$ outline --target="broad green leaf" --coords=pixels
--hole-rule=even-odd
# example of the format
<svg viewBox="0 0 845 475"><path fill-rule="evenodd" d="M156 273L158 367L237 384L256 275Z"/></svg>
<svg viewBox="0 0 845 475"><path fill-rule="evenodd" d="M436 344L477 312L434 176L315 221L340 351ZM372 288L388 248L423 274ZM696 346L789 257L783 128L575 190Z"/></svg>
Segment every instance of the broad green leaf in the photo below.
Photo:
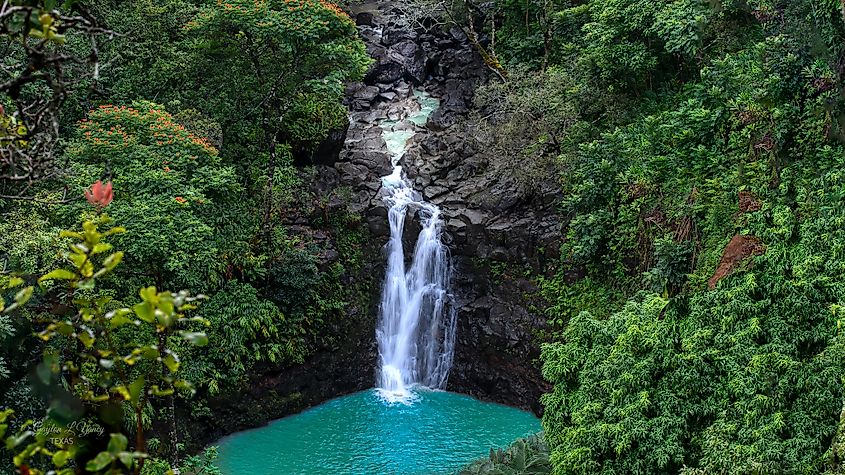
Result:
<svg viewBox="0 0 845 475"><path fill-rule="evenodd" d="M113 247L110 243L100 242L94 246L91 252L92 255L99 254L107 251L112 249Z"/></svg>
<svg viewBox="0 0 845 475"><path fill-rule="evenodd" d="M155 312L156 318L160 326L164 328L170 328L176 322L177 318L172 312L168 312L164 310L157 309Z"/></svg>
<svg viewBox="0 0 845 475"><path fill-rule="evenodd" d="M94 271L94 267L93 263L89 260L88 260L83 263L83 264L80 269L80 274L84 277L89 278L93 276Z"/></svg>
<svg viewBox="0 0 845 475"><path fill-rule="evenodd" d="M78 333L77 337L85 346L87 348L91 348L96 340L92 331L88 329L83 329Z"/></svg>
<svg viewBox="0 0 845 475"><path fill-rule="evenodd" d="M170 371L175 373L179 369L180 363L178 357L172 353L168 353L162 360L165 365Z"/></svg>
<svg viewBox="0 0 845 475"><path fill-rule="evenodd" d="M143 288L138 292L142 300L146 302L155 303L158 301L158 296L157 291L155 286L148 286L150 287Z"/></svg>
<svg viewBox="0 0 845 475"><path fill-rule="evenodd" d="M131 400L131 395L127 387L123 385L119 385L112 388L112 392L116 392L120 394L124 399L128 401Z"/></svg>
<svg viewBox="0 0 845 475"><path fill-rule="evenodd" d="M52 461L55 466L60 468L66 464L69 458L70 454L67 450L61 450L53 453Z"/></svg>
<svg viewBox="0 0 845 475"><path fill-rule="evenodd" d="M73 334L74 328L72 324L64 321L60 321L55 323L55 328L56 332L64 336L70 336Z"/></svg>
<svg viewBox="0 0 845 475"><path fill-rule="evenodd" d="M34 288L31 286L24 288L17 292L14 298L14 303L5 309L4 312L10 312L15 309L26 304L31 297L33 293Z"/></svg>
<svg viewBox="0 0 845 475"><path fill-rule="evenodd" d="M157 359L160 355L159 351L158 351L157 347L153 346L146 346L141 349L141 354L143 358L151 360L153 359Z"/></svg>
<svg viewBox="0 0 845 475"><path fill-rule="evenodd" d="M123 434L117 433L111 433L110 436L110 440L107 447L108 452L115 454L123 451L127 448L128 444L128 440Z"/></svg>
<svg viewBox="0 0 845 475"><path fill-rule="evenodd" d="M108 256L103 262L103 266L110 271L114 269L118 265L119 265L123 258L124 254L121 250Z"/></svg>
<svg viewBox="0 0 845 475"><path fill-rule="evenodd" d="M148 323L155 323L155 307L150 303L145 301L145 302L134 305L132 308L136 315L142 320Z"/></svg>
<svg viewBox="0 0 845 475"><path fill-rule="evenodd" d="M87 256L84 254L70 254L68 257L72 263L76 266L77 269L79 269L87 259Z"/></svg>
<svg viewBox="0 0 845 475"><path fill-rule="evenodd" d="M105 316L109 320L111 328L116 328L126 324L132 321L128 316L133 312L129 309L124 308L109 312Z"/></svg>
<svg viewBox="0 0 845 475"><path fill-rule="evenodd" d="M11 450L23 443L28 438L33 435L33 432L28 430L20 433L14 436L8 437L5 442L7 450Z"/></svg>
<svg viewBox="0 0 845 475"><path fill-rule="evenodd" d="M114 455L108 452L100 452L94 459L88 462L85 467L87 471L91 472L95 472L100 471L104 469L112 463L115 459Z"/></svg>
<svg viewBox="0 0 845 475"><path fill-rule="evenodd" d="M29 286L24 288L17 292L14 298L16 304L20 306L25 304L31 297L33 293L34 288L31 286Z"/></svg>
<svg viewBox="0 0 845 475"><path fill-rule="evenodd" d="M104 233L101 235L105 237L117 234L122 234L126 232L125 228L120 226L116 226L104 232Z"/></svg>
<svg viewBox="0 0 845 475"><path fill-rule="evenodd" d="M81 233L67 230L63 230L59 232L60 237L67 238L72 238L80 240L81 240L85 239Z"/></svg>
<svg viewBox="0 0 845 475"><path fill-rule="evenodd" d="M107 393L101 394L96 394L92 391L88 391L83 394L82 398L88 401L97 403L104 402L110 399L110 397Z"/></svg>
<svg viewBox="0 0 845 475"><path fill-rule="evenodd" d="M134 381L129 385L130 400L131 400L133 404L137 404L140 397L141 392L144 386L145 380L143 376L140 376Z"/></svg>
<svg viewBox="0 0 845 475"><path fill-rule="evenodd" d="M172 395L175 391L172 389L162 389L157 385L153 385L149 390L150 394L157 397L164 397Z"/></svg>
<svg viewBox="0 0 845 475"><path fill-rule="evenodd" d="M72 280L78 277L74 272L64 269L56 269L44 275L38 279L39 283L50 280Z"/></svg>
<svg viewBox="0 0 845 475"><path fill-rule="evenodd" d="M127 467L132 467L134 460L133 454L129 452L121 452L117 454L117 455L123 465Z"/></svg>
<svg viewBox="0 0 845 475"><path fill-rule="evenodd" d="M90 290L94 289L95 281L93 278L88 278L76 282L76 288L82 290Z"/></svg>
<svg viewBox="0 0 845 475"><path fill-rule="evenodd" d="M190 343L196 346L206 346L208 343L208 338L206 334L201 332L193 332L181 331L180 333L183 338Z"/></svg>

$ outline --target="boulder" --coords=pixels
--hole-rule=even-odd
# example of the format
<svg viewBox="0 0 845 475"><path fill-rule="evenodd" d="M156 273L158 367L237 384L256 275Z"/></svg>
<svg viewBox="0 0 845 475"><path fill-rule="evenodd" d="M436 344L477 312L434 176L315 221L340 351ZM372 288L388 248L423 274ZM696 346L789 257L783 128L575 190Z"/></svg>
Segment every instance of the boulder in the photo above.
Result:
<svg viewBox="0 0 845 475"><path fill-rule="evenodd" d="M340 153L344 147L349 125L347 122L343 127L331 130L328 134L326 138L314 147L309 144L295 144L291 149L294 165L298 166L321 165L331 165L337 161Z"/></svg>
<svg viewBox="0 0 845 475"><path fill-rule="evenodd" d="M365 77L366 84L392 83L401 78L404 73L404 69L401 63L388 60L380 60L370 66L370 68Z"/></svg>
<svg viewBox="0 0 845 475"><path fill-rule="evenodd" d="M426 55L422 48L414 42L410 40L405 40L391 46L388 50L387 55L387 59L402 66L405 79L416 84L421 84L425 79L427 75L426 66Z"/></svg>
<svg viewBox="0 0 845 475"><path fill-rule="evenodd" d="M359 12L355 17L356 25L361 26L374 26L374 17L373 13L369 12Z"/></svg>

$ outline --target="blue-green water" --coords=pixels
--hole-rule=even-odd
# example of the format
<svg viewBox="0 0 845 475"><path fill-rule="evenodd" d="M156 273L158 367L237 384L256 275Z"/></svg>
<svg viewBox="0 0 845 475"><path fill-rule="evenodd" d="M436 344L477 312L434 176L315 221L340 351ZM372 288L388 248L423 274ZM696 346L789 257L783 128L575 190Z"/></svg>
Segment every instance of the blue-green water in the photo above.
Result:
<svg viewBox="0 0 845 475"><path fill-rule="evenodd" d="M540 431L540 422L533 414L497 404L485 403L464 395L439 391L417 390L413 403L386 403L375 390L369 390L333 400L299 414L278 420L265 427L236 434L219 441L220 454L219 463L225 475L245 474L256 475L396 475L449 474L477 458L487 455L490 447L504 447L517 438Z"/></svg>

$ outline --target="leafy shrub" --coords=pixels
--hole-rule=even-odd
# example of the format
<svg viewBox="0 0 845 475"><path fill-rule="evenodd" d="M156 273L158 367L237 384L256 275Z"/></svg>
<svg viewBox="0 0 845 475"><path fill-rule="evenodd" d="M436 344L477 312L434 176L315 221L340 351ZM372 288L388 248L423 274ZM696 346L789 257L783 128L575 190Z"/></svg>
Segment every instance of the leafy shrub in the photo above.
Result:
<svg viewBox="0 0 845 475"><path fill-rule="evenodd" d="M104 106L92 111L79 125L79 137L68 147L68 157L72 164L77 187L109 173L118 192L110 210L115 219L125 222L131 238L119 241L133 260L137 260L137 269L151 276L183 286L204 290L222 273L219 246L233 244L221 242L216 223L210 219L241 190L232 168L222 164L217 151L207 140L191 134L160 106L152 103L139 102L130 107Z"/></svg>
<svg viewBox="0 0 845 475"><path fill-rule="evenodd" d="M457 472L457 475L518 475L547 474L551 473L551 466L549 462L548 448L541 433L529 437L517 440L504 450L491 448L489 457L475 462Z"/></svg>
<svg viewBox="0 0 845 475"><path fill-rule="evenodd" d="M192 353L186 368L186 377L205 388L213 395L223 391L241 390L258 362L278 363L300 361L303 355L301 337L296 330L296 326L291 324L275 304L260 297L256 289L248 284L233 281L228 284L205 303L202 308L202 314L210 323L209 338L214 342L213 351L196 351Z"/></svg>
<svg viewBox="0 0 845 475"><path fill-rule="evenodd" d="M292 247L285 250L282 256L269 270L269 297L290 315L302 315L312 298L312 293L319 277L314 256L303 250Z"/></svg>
<svg viewBox="0 0 845 475"><path fill-rule="evenodd" d="M192 328L204 320L185 316L199 299L185 292L160 292L153 286L140 289L141 302L129 308L115 307L111 297L96 292L96 283L110 274L121 262L125 253L113 250L109 237L127 232L123 227L112 226L109 216L100 215L84 222L81 231L62 231L61 235L69 241L64 257L67 266L55 269L37 279L56 309L62 301L68 310L37 313L38 337L45 342L43 362L36 367L33 387L49 400L49 410L37 424L31 419L19 425L10 424L15 412L11 408L0 412L0 433L18 471L35 474L51 473L68 474L83 466L86 473L139 473L146 460L144 410L151 401L174 396L178 392L193 394L192 385L177 376L182 361L172 347L176 339L200 346L207 344L207 335ZM24 306L31 298L36 288L14 275L8 279L7 288L20 287L10 304L0 298L0 314L6 315ZM104 187L98 181L85 197L100 210L112 201L111 183ZM131 412L126 425L134 429L134 450L129 447L129 438L121 431L124 408ZM126 342L117 333L130 325L137 337ZM87 424L100 430L91 432L79 429L77 424ZM109 431L107 444L103 439L106 427ZM61 350L74 347L74 352Z"/></svg>

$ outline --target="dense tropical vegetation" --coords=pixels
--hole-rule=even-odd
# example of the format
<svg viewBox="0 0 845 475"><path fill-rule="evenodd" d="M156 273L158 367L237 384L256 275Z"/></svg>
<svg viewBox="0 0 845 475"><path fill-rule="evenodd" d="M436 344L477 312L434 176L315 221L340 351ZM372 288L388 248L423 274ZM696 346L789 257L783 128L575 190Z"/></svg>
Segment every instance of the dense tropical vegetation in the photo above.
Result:
<svg viewBox="0 0 845 475"><path fill-rule="evenodd" d="M0 380L3 386L0 431L15 459L3 457L1 472L12 463L26 473L78 473L164 473L181 466L183 473L213 473L213 448L200 457L189 457L190 434L181 418L207 413L206 398L243 390L255 365L301 361L319 342L321 326L337 317L348 299L358 298L357 288L340 288L335 277L344 269L318 270L316 245L279 224L293 211L323 215L325 228L342 230L347 241L357 239L355 220L342 209L326 212L312 199L307 168L315 148L347 119L341 101L345 84L361 78L369 62L352 20L336 6L324 1L141 2L16 0L3 3L0 93L0 215L0 256L2 296ZM359 266L355 246L347 246L337 265Z"/></svg>
<svg viewBox="0 0 845 475"><path fill-rule="evenodd" d="M490 23L496 25L496 55L513 71L508 82L491 84L480 92L476 124L509 162L526 162L536 174L559 169L565 199L559 204L567 222L558 276L544 281L548 317L557 332L543 350L544 376L556 386L543 398L545 435L555 473L835 473L842 469L840 412L845 399L841 310L844 288L843 130L845 5L837 1L646 1L591 0L575 2L498 2Z"/></svg>
<svg viewBox="0 0 845 475"><path fill-rule="evenodd" d="M552 334L543 336L543 375L555 388L544 396L543 436L519 441L466 468L463 473L757 473L845 473L845 342L842 326L845 280L845 0L499 0L492 2L414 0L410 8L461 29L491 70L491 81L476 91L474 108L457 127L490 151L492 173L513 175L529 195L538 179L560 182L561 258L538 278ZM256 367L304 361L362 289L337 281L344 268L360 266L358 215L315 201L309 169L325 139L346 124L344 86L363 78L371 61L352 21L338 6L322 0L136 1L6 0L0 10L0 403L0 433L12 455L0 461L0 470L18 468L24 473L173 473L215 473L213 449L192 457L183 419L208 415L210 397L244 391ZM293 215L319 222L345 242L339 262L330 269L318 269L319 245L288 227ZM80 425L102 428L77 440Z"/></svg>

